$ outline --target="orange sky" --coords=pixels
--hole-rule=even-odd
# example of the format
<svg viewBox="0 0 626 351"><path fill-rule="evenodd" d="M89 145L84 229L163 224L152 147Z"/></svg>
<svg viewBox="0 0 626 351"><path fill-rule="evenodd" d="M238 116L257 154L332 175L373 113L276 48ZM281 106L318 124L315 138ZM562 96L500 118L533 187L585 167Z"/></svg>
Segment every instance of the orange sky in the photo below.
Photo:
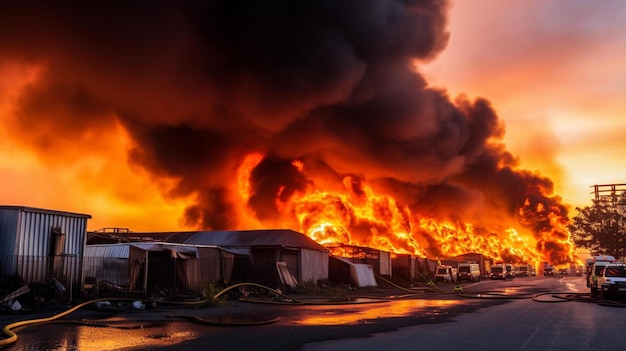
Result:
<svg viewBox="0 0 626 351"><path fill-rule="evenodd" d="M450 13L450 41L445 51L433 62L421 68L430 83L448 90L450 95L464 94L488 98L506 124L506 146L515 154L520 156L525 167L549 175L555 182L556 193L561 194L565 201L575 207L590 206L592 197L590 185L626 183L626 69L626 3L622 1L598 1L523 0L505 1L492 0L462 1L456 0Z"/></svg>
<svg viewBox="0 0 626 351"><path fill-rule="evenodd" d="M424 74L430 86L446 89L451 97L461 94L488 99L506 126L505 141L509 150L520 159L525 168L538 171L554 180L556 193L574 207L590 205L590 185L610 183L626 183L626 163L623 159L626 148L626 105L626 32L622 29L626 19L626 5L621 1L601 1L591 6L586 1L513 1L482 0L454 2L449 20L450 40L446 48L429 64L418 63L418 70ZM135 142L115 117L115 111L105 111L92 106L90 112L99 123L68 127L64 122L81 121L72 117L58 123L44 120L47 114L61 115L74 113L45 100L28 112L18 108L24 90L48 84L49 70L59 60L73 60L57 49L47 60L22 60L20 55L0 56L0 118L4 127L0 131L0 200L2 205L21 205L90 214L89 230L107 227L127 227L137 231L183 229L182 213L196 195L186 191L177 178L162 174L149 174L145 169L130 161L131 157L144 157L130 154ZM140 77L152 84L152 88L140 91L131 81L119 84L102 72L93 73L76 61L76 67L64 67L67 81L79 80L87 74L99 74L104 82L99 91L109 98L151 100L152 104L147 110L158 120L168 120L163 106L173 107L192 117L196 111L175 101L194 93L175 86L160 86L161 80L144 73ZM338 83L338 89L316 99L331 101L341 94L347 81ZM172 50L159 62L167 64L179 51ZM305 108L311 101L305 101L300 105L289 106L294 111ZM71 45L72 41L59 41L58 45ZM33 117L24 119L25 114L34 111ZM27 123L37 123L37 131ZM245 100L242 105L259 103ZM127 87L134 94L123 94ZM170 101L168 93L177 91ZM177 42L176 47L187 47Z"/></svg>

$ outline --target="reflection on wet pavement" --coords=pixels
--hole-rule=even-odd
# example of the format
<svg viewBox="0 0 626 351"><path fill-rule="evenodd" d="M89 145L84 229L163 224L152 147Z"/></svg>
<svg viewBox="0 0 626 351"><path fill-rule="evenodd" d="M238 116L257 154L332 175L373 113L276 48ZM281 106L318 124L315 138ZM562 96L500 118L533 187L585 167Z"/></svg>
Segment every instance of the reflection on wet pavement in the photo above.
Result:
<svg viewBox="0 0 626 351"><path fill-rule="evenodd" d="M202 337L209 333L219 332L225 328L232 328L241 325L258 325L276 322L280 325L354 325L375 324L377 318L403 317L429 318L433 319L447 313L446 307L467 303L462 300L442 300L398 299L386 302L318 305L281 306L272 307L259 314L247 314L239 312L211 316L202 314L184 315L190 311L178 311L159 320L153 318L148 321L139 321L124 315L110 317L88 322L77 322L75 326L46 324L25 328L19 331L20 341L11 347L11 351L42 350L80 350L91 351L123 349L146 349L162 347L173 347L184 342Z"/></svg>
<svg viewBox="0 0 626 351"><path fill-rule="evenodd" d="M292 318L292 323L299 325L337 325L360 324L367 324L378 318L401 317L416 315L424 315L427 308L431 308L444 307L458 304L463 302L459 300L425 300L409 299L407 300L400 300L384 303L380 303L337 308L332 306L311 306L306 309L307 313L300 313ZM437 312L431 310L427 313Z"/></svg>
<svg viewBox="0 0 626 351"><path fill-rule="evenodd" d="M189 339L197 338L199 334L186 330L177 323L170 324L160 324L156 327L151 328L149 324L145 324L146 328L142 328L138 323L138 327L108 328L88 326L68 327L60 327L54 329L60 331L54 339L43 342L27 344L19 342L12 346L11 351L34 350L45 350L49 351L64 350L98 351L131 348L144 349L157 346L173 345ZM30 334L38 334L38 328L46 328L51 326L41 325L36 327L25 329L19 333L22 339L36 338Z"/></svg>

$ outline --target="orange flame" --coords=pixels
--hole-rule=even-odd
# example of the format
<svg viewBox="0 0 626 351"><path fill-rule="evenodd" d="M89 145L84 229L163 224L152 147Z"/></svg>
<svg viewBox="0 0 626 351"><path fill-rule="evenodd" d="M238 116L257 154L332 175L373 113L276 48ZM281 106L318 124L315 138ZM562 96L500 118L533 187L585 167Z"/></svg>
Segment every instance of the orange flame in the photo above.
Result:
<svg viewBox="0 0 626 351"><path fill-rule="evenodd" d="M508 228L481 228L477 230L473 224L460 222L455 223L435 218L427 218L413 212L406 206L401 205L390 195L379 193L362 181L347 175L343 180L343 189L329 191L317 189L312 185L305 191L297 192L286 200L276 200L276 206L284 221L278 225L286 226L304 233L317 242L330 247L342 244L380 249L394 253L411 254L423 257L451 257L469 253L479 253L500 262L522 262L537 265L542 262L572 262L574 249L564 228L567 223L567 218L560 216L557 208L547 208L542 202L532 209L529 199L519 208L520 223L512 223ZM259 154L247 156L239 170L239 193L245 203L250 195L248 179L254 166L260 162L263 156ZM549 225L539 230L539 237L523 225L547 220ZM292 165L300 172L304 172L303 162L295 161ZM332 254L340 256L348 254L335 247ZM554 257L552 251L562 252L565 247L565 256ZM282 187L275 199L281 199Z"/></svg>

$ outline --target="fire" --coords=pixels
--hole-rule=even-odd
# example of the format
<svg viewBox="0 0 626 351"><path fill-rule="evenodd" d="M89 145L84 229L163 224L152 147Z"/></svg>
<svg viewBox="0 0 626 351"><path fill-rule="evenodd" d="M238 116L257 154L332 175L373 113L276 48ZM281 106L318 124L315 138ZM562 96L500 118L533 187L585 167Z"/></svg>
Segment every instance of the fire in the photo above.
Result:
<svg viewBox="0 0 626 351"><path fill-rule="evenodd" d="M347 244L380 248L399 253L425 254L425 252L411 235L410 212L407 208L398 206L393 198L387 195L375 193L371 188L359 182L353 177L348 176L343 179L344 193L333 193L316 190L310 193L296 196L281 207L284 214L294 213L298 220L300 230L321 244Z"/></svg>
<svg viewBox="0 0 626 351"><path fill-rule="evenodd" d="M247 154L239 168L237 174L238 189L240 196L246 199L250 198L251 188L249 178L250 174L254 168L260 163L263 158L263 154L258 153Z"/></svg>
<svg viewBox="0 0 626 351"><path fill-rule="evenodd" d="M425 217L410 210L408 206L401 204L390 195L374 188L355 176L343 176L341 187L331 190L317 189L313 183L285 198L283 185L277 189L275 204L283 224L304 233L317 242L330 247L343 244L381 249L394 253L411 254L423 257L450 257L470 253L479 253L500 262L529 263L537 265L541 262L572 262L574 249L565 230L567 219L560 215L559 208L528 199L519 207L519 221L506 226L486 227L482 224L476 225L472 223ZM263 155L253 154L246 158L239 169L239 194L245 203L250 195L248 179L255 165L260 163ZM291 164L300 173L306 172L304 162L295 161ZM335 247L334 254L343 255ZM560 252L556 256L551 252Z"/></svg>

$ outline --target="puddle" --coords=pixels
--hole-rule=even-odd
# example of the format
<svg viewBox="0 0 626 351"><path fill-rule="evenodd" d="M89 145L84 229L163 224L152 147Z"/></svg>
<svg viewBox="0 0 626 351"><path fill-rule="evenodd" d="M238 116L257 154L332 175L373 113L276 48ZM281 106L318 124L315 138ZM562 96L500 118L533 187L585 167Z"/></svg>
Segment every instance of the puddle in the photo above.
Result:
<svg viewBox="0 0 626 351"><path fill-rule="evenodd" d="M54 335L48 335L48 331L41 330L36 331L37 327L21 330L18 334L20 338L10 349L14 351L39 350L54 351L69 350L92 351L123 349L138 349L155 348L161 346L170 346L199 337L197 333L182 329L174 324L161 325L157 328L134 328L128 329L106 328L87 326L82 326L67 328L54 328ZM44 342L33 343L32 340L48 339ZM26 340L32 341L27 344Z"/></svg>
<svg viewBox="0 0 626 351"><path fill-rule="evenodd" d="M426 313L434 315L441 314L437 307L445 307L465 303L459 300L428 300L408 299L406 300L396 300L383 303L369 304L349 306L316 306L307 308L306 312L290 317L292 323L299 325L339 325L362 324L373 323L372 321L378 318L403 317L410 316L425 315L424 311L431 308L435 309Z"/></svg>

